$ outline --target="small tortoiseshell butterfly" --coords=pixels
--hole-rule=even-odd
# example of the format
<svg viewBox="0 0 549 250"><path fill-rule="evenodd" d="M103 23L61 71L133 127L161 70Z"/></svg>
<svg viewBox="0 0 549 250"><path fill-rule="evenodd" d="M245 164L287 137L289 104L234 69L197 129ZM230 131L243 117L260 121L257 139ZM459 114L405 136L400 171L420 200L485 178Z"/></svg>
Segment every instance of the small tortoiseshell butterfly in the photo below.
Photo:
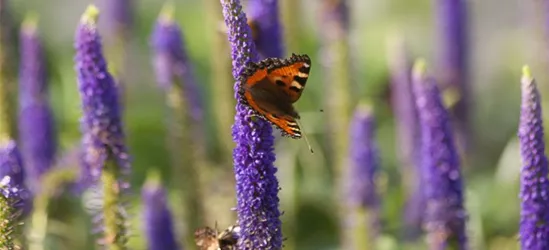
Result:
<svg viewBox="0 0 549 250"><path fill-rule="evenodd" d="M246 66L241 76L241 84L239 93L243 103L253 109L258 115L271 123L281 130L283 135L297 139L302 137L300 126L297 121L300 117L292 105L300 98L305 86L308 78L311 65L310 58L306 55L299 55L293 54L290 58L286 59L272 58L267 58L257 63L249 62Z"/></svg>
<svg viewBox="0 0 549 250"><path fill-rule="evenodd" d="M236 225L232 225L222 232L220 233L215 229L209 227L205 227L197 229L194 234L195 238L195 242L199 250L235 250L237 243L238 239L238 235L240 231L240 227Z"/></svg>

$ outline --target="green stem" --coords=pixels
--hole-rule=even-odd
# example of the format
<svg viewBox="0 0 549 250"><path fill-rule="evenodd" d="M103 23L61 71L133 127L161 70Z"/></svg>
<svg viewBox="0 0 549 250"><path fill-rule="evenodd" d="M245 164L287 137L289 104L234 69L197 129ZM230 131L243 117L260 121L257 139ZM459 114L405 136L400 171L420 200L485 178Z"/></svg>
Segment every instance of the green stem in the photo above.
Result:
<svg viewBox="0 0 549 250"><path fill-rule="evenodd" d="M121 184L119 180L120 176L118 167L113 160L109 160L105 165L101 177L101 182L103 186L103 196L104 202L103 206L104 238L104 243L107 250L121 250L126 249L127 235L124 207L123 207L121 198Z"/></svg>
<svg viewBox="0 0 549 250"><path fill-rule="evenodd" d="M212 51L211 55L212 79L212 89L214 98L212 98L214 109L217 126L217 136L220 140L222 154L220 158L223 162L231 162L232 152L234 145L231 134L231 128L233 124L235 112L234 108L236 104L233 95L234 91L233 86L234 81L231 74L232 65L230 56L230 48L228 45L225 32L218 29L207 29L212 30L211 37L213 43L211 47ZM209 18L208 27L219 27L224 25L222 15L221 6L219 0L207 0L205 3Z"/></svg>
<svg viewBox="0 0 549 250"><path fill-rule="evenodd" d="M71 168L57 168L48 172L43 176L42 183L42 190L38 193L36 195L33 202L33 212L31 218L31 227L29 233L30 237L29 244L29 250L45 250L44 243L47 236L49 218L48 209L50 201L57 192L58 189L63 187L65 184L73 182L76 178L76 172Z"/></svg>
<svg viewBox="0 0 549 250"><path fill-rule="evenodd" d="M14 136L15 125L12 121L12 117L14 117L13 110L10 105L12 105L12 99L10 98L15 90L16 76L14 72L17 72L17 56L14 51L16 51L13 37L15 34L13 31L12 22L6 6L0 6L0 141L8 140L13 134Z"/></svg>
<svg viewBox="0 0 549 250"><path fill-rule="evenodd" d="M375 228L377 221L375 221L377 212L371 209L363 208L351 208L349 212L346 213L346 218L345 225L343 225L343 249L362 249L367 250L372 249L376 249L376 235L377 233Z"/></svg>
<svg viewBox="0 0 549 250"><path fill-rule="evenodd" d="M327 125L328 137L330 148L327 152L332 152L329 156L330 164L333 168L333 197L339 197L344 187L343 178L347 162L349 136L348 132L349 128L352 108L354 107L356 98L352 94L350 74L350 51L348 38L349 32L342 18L338 15L333 13L341 12L338 9L342 3L336 1L326 0L322 2L325 5L326 17L333 17L323 23L327 27L324 29L322 50L326 58L329 58L323 67L325 72L324 82L328 95L326 99L326 107ZM346 217L345 213L346 209L342 204L338 203L339 218L342 222ZM342 242L346 241L344 232L342 235Z"/></svg>
<svg viewBox="0 0 549 250"><path fill-rule="evenodd" d="M182 237L190 250L194 247L194 230L204 225L204 211L201 192L201 181L198 169L203 169L204 166L201 155L203 145L194 141L191 135L198 129L190 125L190 119L186 108L183 91L180 84L173 84L171 89L167 94L167 105L169 109L169 149L171 150L172 170L172 182L177 186L177 190L181 195L181 207L183 211L184 222L187 227Z"/></svg>

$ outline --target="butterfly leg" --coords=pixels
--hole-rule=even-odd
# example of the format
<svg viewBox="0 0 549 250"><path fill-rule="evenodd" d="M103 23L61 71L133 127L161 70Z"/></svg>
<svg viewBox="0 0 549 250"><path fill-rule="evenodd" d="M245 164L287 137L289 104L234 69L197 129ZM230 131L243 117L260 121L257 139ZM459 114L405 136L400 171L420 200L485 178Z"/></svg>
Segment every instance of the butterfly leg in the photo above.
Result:
<svg viewBox="0 0 549 250"><path fill-rule="evenodd" d="M251 120L255 122L256 121L259 119L264 119L263 117L257 114L253 114L251 115L250 116Z"/></svg>

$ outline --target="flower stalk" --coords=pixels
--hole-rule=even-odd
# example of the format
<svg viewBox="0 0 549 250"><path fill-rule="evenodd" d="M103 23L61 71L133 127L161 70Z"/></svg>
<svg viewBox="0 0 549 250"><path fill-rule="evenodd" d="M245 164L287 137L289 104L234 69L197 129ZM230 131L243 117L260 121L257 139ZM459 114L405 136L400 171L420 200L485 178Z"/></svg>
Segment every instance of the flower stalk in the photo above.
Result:
<svg viewBox="0 0 549 250"><path fill-rule="evenodd" d="M251 31L247 23L247 19L239 0L221 0L225 23L228 29L228 39L232 47L233 75L236 81L234 88L237 101L235 120L233 127L233 139L236 144L233 154L236 184L238 221L241 229L238 245L238 249L246 250L251 249L282 249L282 237L278 194L279 188L278 181L275 174L277 170L273 164L275 160L274 147L274 139L271 126L267 121L254 117L254 112L240 101L239 90L244 80L241 75L247 64L258 60L258 54L251 36Z"/></svg>
<svg viewBox="0 0 549 250"><path fill-rule="evenodd" d="M174 20L174 7L170 4L166 4L158 17L151 39L154 53L154 62L157 79L160 88L165 92L166 106L168 110L168 148L171 150L173 181L181 195L181 207L183 211L187 228L184 237L190 248L194 235L194 230L205 224L204 200L202 194L201 172L205 171L204 142L202 126L202 103L195 79L192 67L184 47L183 36L181 29Z"/></svg>
<svg viewBox="0 0 549 250"><path fill-rule="evenodd" d="M29 232L29 250L46 250L45 241L48 234L47 230L49 221L48 209L51 201L59 193L61 188L72 183L76 180L77 174L74 168L54 168L44 174L40 191L36 193L33 202L33 210L30 223L31 225Z"/></svg>
<svg viewBox="0 0 549 250"><path fill-rule="evenodd" d="M330 161L334 167L335 179L335 184L340 186L344 177L344 172L348 151L348 136L346 131L340 128L348 128L350 123L352 108L355 105L354 98L351 94L350 65L350 51L348 38L349 34L349 12L347 0L324 0L322 3L322 17L321 21L324 27L321 34L323 43L321 48L323 73L325 73L324 80L325 88L330 95L325 98L326 102L325 114L329 117L326 124L331 147L329 151Z"/></svg>
<svg viewBox="0 0 549 250"><path fill-rule="evenodd" d="M388 47L390 75L391 77L391 99L393 111L395 115L395 120L397 132L397 150L404 180L404 190L407 196L404 214L404 236L405 240L416 240L421 234L421 225L425 206L422 183L420 180L421 156L421 140L417 109L416 108L411 76L412 63L409 57L407 49L403 38L399 37L393 37Z"/></svg>
<svg viewBox="0 0 549 250"><path fill-rule="evenodd" d="M33 15L28 15L22 26L20 37L21 44L20 49L21 59L20 63L19 86L19 131L21 146L21 150L29 178L28 184L31 191L36 192L40 188L41 176L50 169L55 159L56 151L56 140L53 115L49 102L48 93L48 84L46 64L41 40L38 33L37 22L37 18Z"/></svg>
<svg viewBox="0 0 549 250"><path fill-rule="evenodd" d="M166 195L166 191L162 186L160 176L158 172L150 172L142 189L142 199L144 203L143 218L145 222L144 227L145 234L147 238L148 246L148 250L179 250L173 227L173 221L171 212L168 206L168 201Z"/></svg>
<svg viewBox="0 0 549 250"><path fill-rule="evenodd" d="M83 150L83 171L89 175L93 182L99 182L102 187L102 214L98 215L102 224L97 226L102 229L103 238L99 241L106 249L113 250L126 249L127 236L126 213L124 205L124 191L128 190L129 185L125 178L129 174L131 166L125 143L125 138L122 125L118 96L119 94L114 79L107 69L107 64L103 55L101 39L97 29L97 23L99 11L94 5L90 5L83 14L75 36L76 57L75 58L78 81L82 103L83 115L81 122Z"/></svg>
<svg viewBox="0 0 549 250"><path fill-rule="evenodd" d="M457 134L458 146L465 150L469 150L468 146L474 146L468 141L472 139L470 133L470 112L471 102L469 80L468 60L469 54L467 22L467 0L436 0L435 3L437 31L438 31L438 65L440 65L440 82L444 88L444 92L453 94L460 97L450 110L456 118L454 122Z"/></svg>
<svg viewBox="0 0 549 250"><path fill-rule="evenodd" d="M414 64L413 73L413 87L419 118L422 142L422 166L420 180L424 183L425 205L425 218L423 222L423 227L427 234L427 243L430 250L455 249L464 250L468 249L468 245L466 233L466 225L467 213L464 207L463 186L460 167L459 156L455 145L449 113L443 104L440 92L434 79L426 74L426 65L423 60L419 60Z"/></svg>
<svg viewBox="0 0 549 250"><path fill-rule="evenodd" d="M544 131L541 104L541 99L537 84L532 75L528 66L524 66L521 82L522 98L521 111L518 134L520 145L522 163L520 180L521 215L519 233L520 237L521 249L534 250L549 249L549 181L547 176L549 172L547 156L545 154Z"/></svg>
<svg viewBox="0 0 549 250"><path fill-rule="evenodd" d="M350 154L350 166L347 173L346 180L347 185L346 190L346 200L347 210L344 223L344 227L346 230L344 237L349 239L344 241L344 249L373 249L376 247L375 242L380 229L379 210L379 196L376 185L377 174L379 167L379 158L377 146L375 139L375 119L371 105L366 103L362 103L357 106L351 123Z"/></svg>

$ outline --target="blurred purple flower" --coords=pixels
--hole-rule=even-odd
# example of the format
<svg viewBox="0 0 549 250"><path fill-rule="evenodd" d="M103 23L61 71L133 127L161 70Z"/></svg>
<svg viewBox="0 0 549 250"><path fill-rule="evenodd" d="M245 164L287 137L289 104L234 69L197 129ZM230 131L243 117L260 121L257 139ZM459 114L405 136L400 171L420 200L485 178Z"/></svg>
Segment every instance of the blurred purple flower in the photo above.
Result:
<svg viewBox="0 0 549 250"><path fill-rule="evenodd" d="M421 150L420 132L418 120L418 116L413 93L411 74L411 70L412 64L407 51L404 41L400 39L395 39L389 48L390 59L391 97L392 106L395 116L395 121L397 129L397 143L399 159L405 179L407 192L409 191L406 203L404 218L406 237L414 238L420 235L422 221L425 205L423 194L422 182L418 178L420 177L421 157Z"/></svg>
<svg viewBox="0 0 549 250"><path fill-rule="evenodd" d="M278 0L250 0L248 3L248 16L252 23L252 27L256 27L255 37L254 41L258 52L261 58L274 57L283 57L284 51L283 53L282 31L279 18L280 18Z"/></svg>
<svg viewBox="0 0 549 250"><path fill-rule="evenodd" d="M173 9L166 7L162 12L156 22L151 39L152 48L154 52L154 65L157 80L161 88L167 91L171 90L173 84L180 84L187 100L191 116L195 122L201 122L203 117L203 105L200 91L195 78L192 66L184 47L184 39L179 25L173 21Z"/></svg>
<svg viewBox="0 0 549 250"><path fill-rule="evenodd" d="M441 78L441 83L444 88L451 88L452 91L456 91L459 95L459 100L452 109L456 119L456 123L460 138L467 142L467 135L469 132L469 107L470 105L467 60L468 62L467 10L467 0L435 0L436 4L436 8L438 35L439 39L438 44L438 62L440 66Z"/></svg>
<svg viewBox="0 0 549 250"><path fill-rule="evenodd" d="M348 173L347 190L348 201L350 205L354 207L375 208L379 203L375 182L376 177L379 166L379 158L377 146L375 140L375 120L371 108L365 104L360 104L357 109L351 122L351 139L350 154L351 166Z"/></svg>
<svg viewBox="0 0 549 250"><path fill-rule="evenodd" d="M548 162L545 153L544 133L540 94L537 88L536 82L533 78L527 66L523 67L523 75L521 80L522 92L522 99L520 121L518 132L520 144L522 160L520 197L522 201L521 206L520 237L521 245L522 249L534 250L549 249L549 195Z"/></svg>
<svg viewBox="0 0 549 250"><path fill-rule="evenodd" d="M102 0L98 2L98 7L105 10L104 14L105 18L103 19L105 27L109 34L114 34L118 33L125 36L132 27L134 20L134 0Z"/></svg>
<svg viewBox="0 0 549 250"><path fill-rule="evenodd" d="M107 70L107 65L102 53L101 39L96 26L96 20L89 15L83 15L76 32L75 41L76 56L75 61L83 112L81 123L84 160L89 167L89 172L93 178L98 178L108 158L112 158L120 168L121 174L127 174L130 169L129 158L125 144L119 107L118 94L113 77Z"/></svg>
<svg viewBox="0 0 549 250"><path fill-rule="evenodd" d="M347 203L353 210L358 209L364 209L368 211L370 222L368 226L368 232L372 234L370 236L375 237L379 229L379 198L376 186L376 180L380 162L377 144L375 140L375 119L372 108L366 104L359 104L351 121L350 128L351 133L350 144L350 167L347 174Z"/></svg>
<svg viewBox="0 0 549 250"><path fill-rule="evenodd" d="M237 81L234 86L237 102L235 120L233 128L233 138L236 144L233 154L236 184L238 221L241 229L241 237L239 238L238 249L282 249L282 237L278 194L279 186L275 174L277 170L273 164L275 160L274 147L274 139L271 126L266 120L253 118L254 112L248 107L242 104L238 95L242 79L241 74L248 63L257 61L258 57L255 45L251 39L251 34L246 17L239 0L222 0L223 14L225 22L228 28L228 38L232 46L233 76Z"/></svg>
<svg viewBox="0 0 549 250"><path fill-rule="evenodd" d="M331 38L337 38L337 36L342 35L341 32L348 32L349 28L350 22L349 10L347 0L323 0L321 15L321 22L328 26L323 27L323 34L327 35Z"/></svg>
<svg viewBox="0 0 549 250"><path fill-rule="evenodd" d="M426 202L424 225L427 235L428 244L432 250L445 249L451 245L456 249L468 249L465 228L467 215L463 203L463 187L460 170L459 156L455 147L452 129L448 112L443 105L438 87L434 79L426 75L424 61L418 61L414 66L413 85L419 117L422 142L422 175L421 179L424 183L424 191Z"/></svg>
<svg viewBox="0 0 549 250"><path fill-rule="evenodd" d="M149 250L175 250L179 249L176 240L173 227L173 221L171 213L169 209L165 190L162 186L158 175L153 175L149 177L142 190L143 210L144 228L145 234L147 238Z"/></svg>
<svg viewBox="0 0 549 250"><path fill-rule="evenodd" d="M52 165L55 159L56 149L56 139L54 125L54 120L48 97L46 68L41 39L39 38L35 20L27 20L23 25L20 37L21 60L19 78L20 83L19 98L20 111L19 118L19 130L21 145L21 150L28 176L27 184L35 193L39 185L41 177Z"/></svg>

